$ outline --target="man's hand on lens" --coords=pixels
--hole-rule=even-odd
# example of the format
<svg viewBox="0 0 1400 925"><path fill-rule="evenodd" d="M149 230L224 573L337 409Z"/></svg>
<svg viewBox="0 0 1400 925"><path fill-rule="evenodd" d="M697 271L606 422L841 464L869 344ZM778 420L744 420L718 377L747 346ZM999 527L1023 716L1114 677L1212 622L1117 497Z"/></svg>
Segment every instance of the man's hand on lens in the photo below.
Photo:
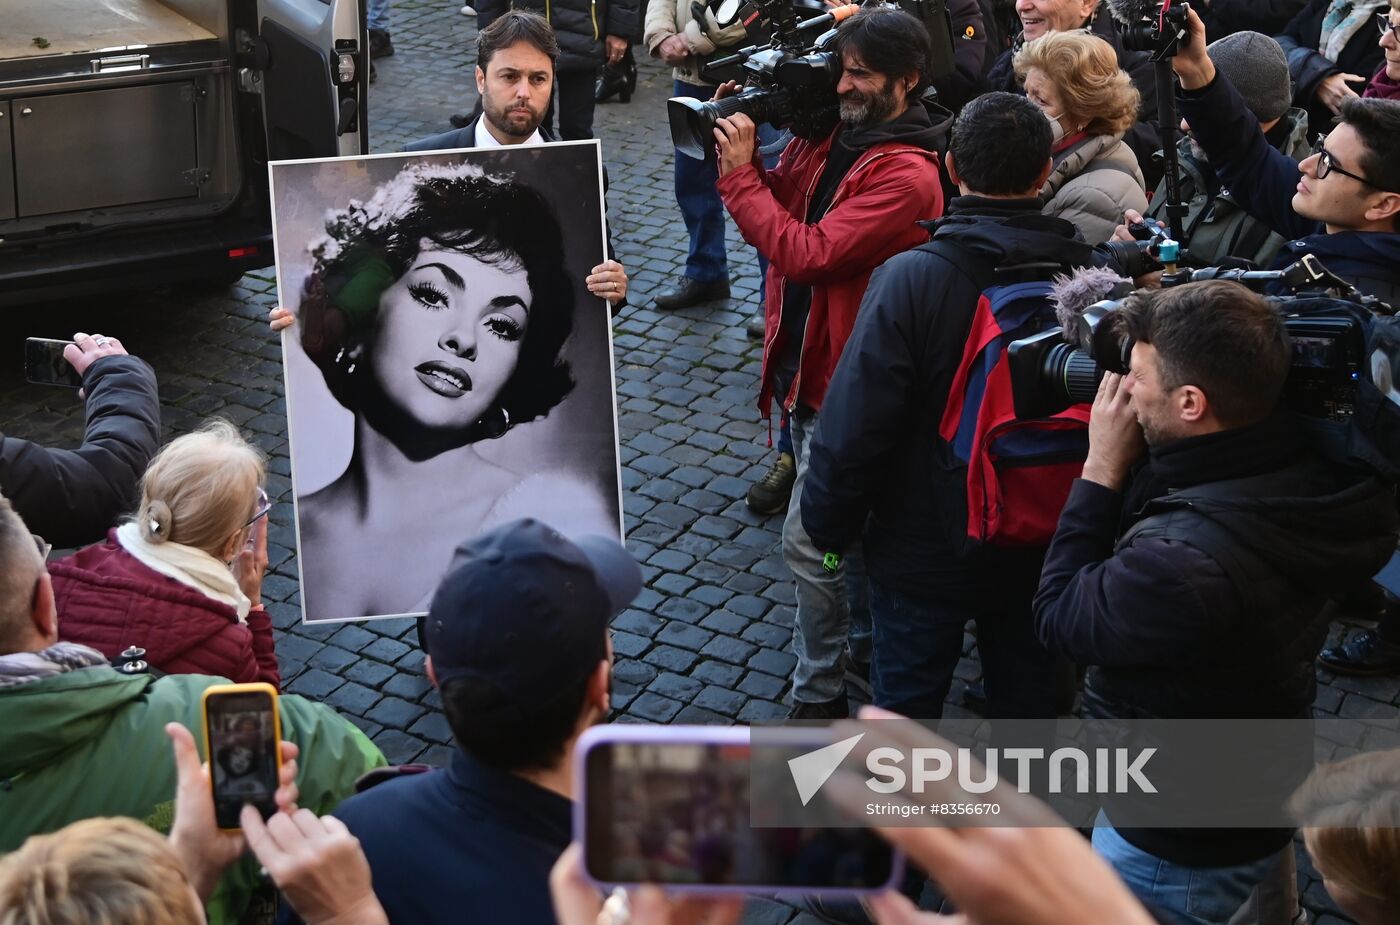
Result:
<svg viewBox="0 0 1400 925"><path fill-rule="evenodd" d="M716 89L715 93L711 100L716 101L732 95L737 95L742 89L741 85L736 81L731 80L720 84Z"/></svg>
<svg viewBox="0 0 1400 925"><path fill-rule="evenodd" d="M1115 373L1105 373L1092 406L1089 433L1090 448L1081 477L1115 491L1121 491L1130 468L1144 454L1145 446L1142 430L1132 407L1125 377Z"/></svg>
<svg viewBox="0 0 1400 925"><path fill-rule="evenodd" d="M1208 85L1215 78L1216 68L1207 53L1206 31L1202 21L1196 12L1188 8L1187 20L1189 37L1181 42L1177 55L1171 59L1173 67L1180 79L1182 88L1186 90L1200 89Z"/></svg>
<svg viewBox="0 0 1400 925"><path fill-rule="evenodd" d="M742 113L736 113L729 117L716 120L715 136L719 152L719 175L723 176L752 162L756 148L756 126L750 117Z"/></svg>

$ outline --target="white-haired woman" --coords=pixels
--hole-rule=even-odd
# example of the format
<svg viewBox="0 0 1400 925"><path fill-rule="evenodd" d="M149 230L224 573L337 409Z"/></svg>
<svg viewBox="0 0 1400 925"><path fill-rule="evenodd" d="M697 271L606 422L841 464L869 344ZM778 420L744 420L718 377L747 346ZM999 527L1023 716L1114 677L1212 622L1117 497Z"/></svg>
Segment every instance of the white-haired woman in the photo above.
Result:
<svg viewBox="0 0 1400 925"><path fill-rule="evenodd" d="M271 506L263 486L265 471L263 454L226 421L213 420L195 432L175 439L158 453L143 476L141 505L135 517L110 532L107 541L48 564L55 592L61 639L88 645L113 659L129 646L143 647L148 665L162 672L218 675L239 682L265 681L277 686L280 681L270 617L261 604L261 585L267 565L266 515Z"/></svg>

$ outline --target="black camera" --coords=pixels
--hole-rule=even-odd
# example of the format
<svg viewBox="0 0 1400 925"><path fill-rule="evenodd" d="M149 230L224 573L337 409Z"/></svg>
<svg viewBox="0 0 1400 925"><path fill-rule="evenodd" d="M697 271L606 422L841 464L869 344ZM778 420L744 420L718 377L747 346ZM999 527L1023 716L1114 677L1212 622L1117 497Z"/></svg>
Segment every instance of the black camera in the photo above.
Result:
<svg viewBox="0 0 1400 925"><path fill-rule="evenodd" d="M1127 225L1133 241L1108 240L1100 247L1111 256L1114 265L1126 276L1135 279L1148 273L1163 269L1164 264L1175 264L1182 256L1179 242L1172 239L1166 225L1149 218Z"/></svg>
<svg viewBox="0 0 1400 925"><path fill-rule="evenodd" d="M833 131L839 119L839 102L836 90L843 70L840 58L830 47L835 37L834 25L855 12L855 5L843 7L800 21L793 0L722 0L714 15L720 26L742 21L751 40L765 42L744 47L732 55L710 61L702 71L707 78L720 80L737 66L743 75L745 87L738 95L707 101L678 96L667 101L668 116L673 144L680 153L702 160L713 150L715 121L741 112L758 122L789 129L798 137L818 140ZM953 50L946 0L908 0L897 5L918 16L929 29L935 51L929 78L943 75L954 67Z"/></svg>
<svg viewBox="0 0 1400 925"><path fill-rule="evenodd" d="M1352 417L1357 378L1365 371L1365 319L1370 314L1390 314L1389 307L1361 293L1325 269L1313 255L1307 255L1281 271L1261 271L1208 268L1180 274L1168 286L1223 278L1258 287L1280 281L1291 294L1267 297L1282 317L1293 348L1293 357L1283 402L1294 411L1315 419L1345 422ZM1093 303L1075 318L1071 331L1057 327L1009 344L1008 353L1016 417L1026 419L1049 417L1076 403L1092 402L1105 372L1128 373L1133 344L1119 322L1117 311L1123 300L1106 299Z"/></svg>
<svg viewBox="0 0 1400 925"><path fill-rule="evenodd" d="M1163 60L1176 55L1180 42L1188 35L1187 18L1189 7L1185 0L1160 0L1154 3L1144 3L1140 0L1110 0L1111 13L1119 22L1123 45L1128 50L1148 53L1153 60Z"/></svg>

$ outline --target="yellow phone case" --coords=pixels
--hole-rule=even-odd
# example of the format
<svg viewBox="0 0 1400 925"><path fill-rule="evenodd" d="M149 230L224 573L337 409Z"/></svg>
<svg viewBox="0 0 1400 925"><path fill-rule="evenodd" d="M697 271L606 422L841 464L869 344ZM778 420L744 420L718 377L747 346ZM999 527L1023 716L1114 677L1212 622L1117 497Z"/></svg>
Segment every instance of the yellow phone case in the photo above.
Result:
<svg viewBox="0 0 1400 925"><path fill-rule="evenodd" d="M211 700L222 696L249 693L264 693L269 696L272 707L275 763L279 780L283 761L281 745L282 737L280 722L279 694L275 687L265 682L252 682L216 685L206 688L201 697L201 718L203 729L204 753L205 760L210 763L211 798L212 797L213 779L212 767L213 755L208 709ZM224 831L239 831L237 827Z"/></svg>

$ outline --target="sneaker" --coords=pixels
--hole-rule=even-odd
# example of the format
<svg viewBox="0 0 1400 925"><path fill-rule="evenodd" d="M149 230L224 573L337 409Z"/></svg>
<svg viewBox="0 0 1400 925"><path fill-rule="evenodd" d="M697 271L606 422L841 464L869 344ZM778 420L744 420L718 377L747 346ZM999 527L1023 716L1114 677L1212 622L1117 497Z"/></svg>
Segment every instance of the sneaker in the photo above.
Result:
<svg viewBox="0 0 1400 925"><path fill-rule="evenodd" d="M849 718L849 709L845 692L829 701L811 703L800 701L795 701L787 716L789 720L833 720Z"/></svg>
<svg viewBox="0 0 1400 925"><path fill-rule="evenodd" d="M476 11L471 5L464 5L460 11L461 14L466 16L473 17L478 16Z"/></svg>
<svg viewBox="0 0 1400 925"><path fill-rule="evenodd" d="M1321 652L1318 659L1322 666L1338 674L1358 676L1400 673L1400 645L1385 640L1378 631L1368 629L1357 632L1337 646L1328 647Z"/></svg>
<svg viewBox="0 0 1400 925"><path fill-rule="evenodd" d="M764 310L760 308L753 316L746 321L744 325L747 337L754 340L763 340L766 332L766 322Z"/></svg>
<svg viewBox="0 0 1400 925"><path fill-rule="evenodd" d="M657 295L654 300L657 307L664 310L673 310L710 302L728 299L730 295L730 284L728 278L722 277L716 280L703 282L687 277L683 277L674 287Z"/></svg>
<svg viewBox="0 0 1400 925"><path fill-rule="evenodd" d="M790 453L780 453L769 471L749 488L746 498L746 505L754 512L765 517L785 511L788 507L796 476L795 459Z"/></svg>
<svg viewBox="0 0 1400 925"><path fill-rule="evenodd" d="M390 35L386 30L376 29L368 29L370 58L375 59L392 56L395 52Z"/></svg>

